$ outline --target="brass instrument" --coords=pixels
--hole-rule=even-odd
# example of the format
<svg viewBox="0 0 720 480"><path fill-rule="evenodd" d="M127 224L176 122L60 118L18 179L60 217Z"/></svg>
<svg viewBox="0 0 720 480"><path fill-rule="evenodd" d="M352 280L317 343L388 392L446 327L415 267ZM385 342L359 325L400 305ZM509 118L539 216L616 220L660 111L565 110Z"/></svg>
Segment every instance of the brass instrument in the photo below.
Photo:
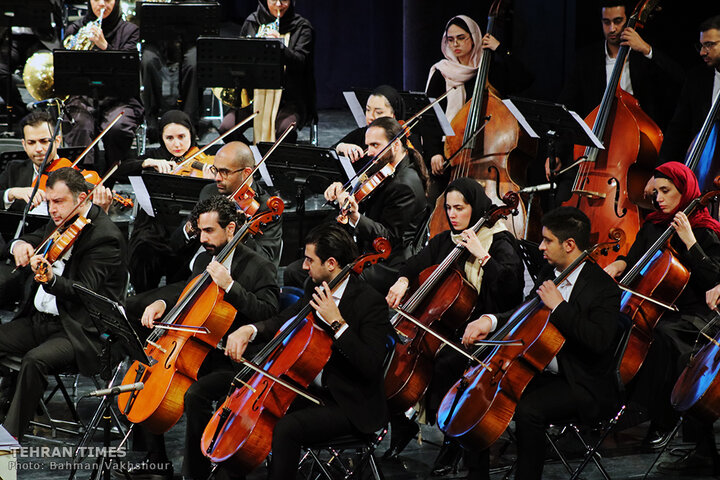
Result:
<svg viewBox="0 0 720 480"><path fill-rule="evenodd" d="M39 101L54 97L54 73L53 56L52 52L37 52L28 59L23 70L23 81L30 95L35 99ZM100 15L97 19L80 28L76 34L67 36L63 42L64 48L72 50L90 50L94 44L89 38L89 34L91 26L96 25L101 28L105 9L102 7Z"/></svg>

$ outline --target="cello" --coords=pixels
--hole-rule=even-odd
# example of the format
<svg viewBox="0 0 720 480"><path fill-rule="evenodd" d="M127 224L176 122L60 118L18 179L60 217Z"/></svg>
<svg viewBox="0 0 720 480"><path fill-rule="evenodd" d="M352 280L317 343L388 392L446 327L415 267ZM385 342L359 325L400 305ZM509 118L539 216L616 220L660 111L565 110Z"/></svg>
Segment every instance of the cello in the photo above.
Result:
<svg viewBox="0 0 720 480"><path fill-rule="evenodd" d="M117 396L119 409L132 423L142 423L151 433L164 433L178 421L184 410L184 394L197 377L198 372L209 351L216 347L232 325L236 312L232 306L223 300L224 292L212 280L209 273L205 271L190 281L183 291L177 303L166 315L163 323L155 328L146 341L145 353L151 360L149 366L137 360L131 366L122 381L122 385L143 382L145 389ZM280 216L285 206L280 197L273 197L268 200L269 211L258 214L245 223L215 258L220 263L224 262L247 235L257 233L263 225L275 220Z"/></svg>
<svg viewBox="0 0 720 480"><path fill-rule="evenodd" d="M614 67L600 103L585 119L597 138L602 139L605 149L601 151L593 146L585 148L577 145L574 152L578 169L571 192L571 198L562 204L576 207L584 212L590 219L592 227L590 241L597 243L609 238L621 238L621 248L618 253L600 261L603 267L615 260L618 254L626 255L640 228L640 212L637 205L642 201L644 187L652 174L663 137L659 128L647 114L642 111L636 99L620 88L620 78L631 47L622 44L619 49ZM627 27L638 29L642 27L660 0L641 0L628 20Z"/></svg>
<svg viewBox="0 0 720 480"><path fill-rule="evenodd" d="M698 181L701 191L713 186L713 179L720 174L718 155L720 155L720 150L718 126L717 120L720 113L720 93L715 98L699 132L693 142L686 157L685 165L693 171L698 179Z"/></svg>
<svg viewBox="0 0 720 480"><path fill-rule="evenodd" d="M229 460L243 472L249 472L264 460L270 452L273 428L278 419L284 415L297 394L311 383L325 366L331 355L332 338L325 330L317 326L313 309L308 303L289 321L249 364L256 365L260 368L245 368L238 373L232 383L230 391L205 428L201 441L202 453L215 464ZM329 284L331 290L338 286L353 272L359 274L365 266L377 263L381 259L386 259L390 253L390 244L386 239L378 238L372 243L377 253L368 254L345 266ZM289 379L296 388L290 388L282 383L276 381L277 377ZM315 402L320 402L307 394L302 394Z"/></svg>
<svg viewBox="0 0 720 480"><path fill-rule="evenodd" d="M420 286L402 306L402 310L411 314L420 313L418 320L426 327L447 335L464 324L470 316L475 306L478 293L472 285L452 265L467 249L461 245L457 245L440 264L426 268L419 276ZM399 313L390 321L403 341L397 342L385 379L385 389L391 413L404 412L417 403L424 394L429 385L432 376L434 359L441 345L441 341L405 319ZM515 212L519 202L519 196L514 192L508 192L503 199L506 204L488 211L471 229L477 233L482 227L491 227L500 219Z"/></svg>
<svg viewBox="0 0 720 480"><path fill-rule="evenodd" d="M446 138L444 155L450 160L451 175L450 181L466 176L484 183L486 194L494 204L501 204L503 194L509 191L518 191L520 186L524 186L526 169L532 157L526 151L530 147L526 143L529 137L521 132L518 122L499 97L492 92L488 80L492 52L488 49L483 49L471 100L467 102L451 121L451 125L456 134ZM439 197L430 220L430 236L432 237L449 228L444 212L444 205ZM519 214L506 221L508 230L519 238L525 230L525 205L519 202ZM486 32L495 35L495 24L504 0L494 0L490 8ZM477 133L484 128L482 135ZM482 123L489 115L490 119Z"/></svg>
<svg viewBox="0 0 720 480"><path fill-rule="evenodd" d="M513 417L516 406L525 388L535 375L543 370L562 348L565 338L549 320L551 312L540 299L539 295L535 295L516 310L505 325L494 334L492 340L517 340L512 345L495 346L482 364L469 368L462 377L445 395L438 411L438 427L447 435L456 439L467 449L483 450L492 445L505 430ZM610 245L618 245L616 241L596 245L583 252L553 280L557 286L585 261L599 254L606 254Z"/></svg>

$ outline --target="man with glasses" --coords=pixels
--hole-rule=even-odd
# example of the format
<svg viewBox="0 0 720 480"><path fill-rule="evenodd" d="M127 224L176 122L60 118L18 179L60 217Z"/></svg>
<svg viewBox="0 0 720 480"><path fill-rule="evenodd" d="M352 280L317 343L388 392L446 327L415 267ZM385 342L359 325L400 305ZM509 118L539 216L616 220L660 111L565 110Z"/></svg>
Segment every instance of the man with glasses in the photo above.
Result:
<svg viewBox="0 0 720 480"><path fill-rule="evenodd" d="M696 49L705 64L689 71L678 100L677 107L670 123L665 133L665 137L660 152L660 162L676 161L683 162L689 147L700 130L709 111L713 100L720 90L720 15L706 19L699 27L699 41L696 45Z"/></svg>
<svg viewBox="0 0 720 480"><path fill-rule="evenodd" d="M209 169L215 176L215 183L205 186L200 194L199 201L219 194L227 196L233 194L251 173L255 165L255 160L252 152L246 144L235 140L225 145L216 153L213 166ZM277 268L279 264L282 247L282 226L281 217L266 225L262 230L262 234L253 239L246 239L245 245L274 263ZM187 222L183 229L178 229L173 236L172 242L178 242L188 247L192 244L200 245L191 224ZM250 178L249 185L255 192L255 199L260 205L258 212L268 211L267 201L271 196Z"/></svg>

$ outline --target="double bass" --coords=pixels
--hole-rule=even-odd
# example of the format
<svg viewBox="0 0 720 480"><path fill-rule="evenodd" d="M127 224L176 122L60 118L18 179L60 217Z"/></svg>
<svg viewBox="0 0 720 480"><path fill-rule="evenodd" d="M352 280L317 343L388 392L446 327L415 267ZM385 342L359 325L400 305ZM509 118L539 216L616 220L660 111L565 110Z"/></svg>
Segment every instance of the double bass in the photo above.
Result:
<svg viewBox="0 0 720 480"><path fill-rule="evenodd" d="M699 132L693 142L686 157L685 165L693 171L698 179L699 186L702 192L709 187L713 187L713 181L716 176L720 175L720 158L720 142L718 121L720 112L720 92L715 98Z"/></svg>
<svg viewBox="0 0 720 480"><path fill-rule="evenodd" d="M183 291L176 305L165 315L163 323L155 328L146 341L145 353L151 361L149 365L136 360L131 366L122 381L123 385L144 382L144 389L117 396L119 409L132 423L141 423L151 432L157 434L164 433L179 420L184 410L184 394L197 377L198 372L209 351L216 347L232 325L237 311L223 299L225 292L214 283L207 270L190 281ZM275 220L280 216L285 206L280 197L271 197L268 201L269 211L258 214L245 223L215 258L220 263L224 262L244 238L251 233L257 233L263 225Z"/></svg>
<svg viewBox="0 0 720 480"><path fill-rule="evenodd" d="M297 395L301 394L315 403L320 403L319 399L301 391L313 381L325 366L331 355L332 337L322 328L318 327L312 307L308 302L294 318L289 320L276 335L251 362L243 362L248 366L238 373L232 383L229 394L207 424L201 440L202 453L214 463L229 461L243 472L249 472L262 462L270 451L274 425L285 413ZM378 238L372 243L377 253L364 255L345 266L329 284L331 290L338 286L353 272L359 274L366 265L375 264L381 259L386 259L390 253L390 244L386 239ZM278 376L290 382L277 382Z"/></svg>
<svg viewBox="0 0 720 480"><path fill-rule="evenodd" d="M483 450L492 445L506 429L513 417L516 406L525 388L535 375L541 372L557 354L565 343L565 338L549 320L551 310L543 304L539 296L535 295L516 310L506 324L493 335L492 340L516 340L513 344L493 347L482 364L469 368L462 377L445 395L438 411L438 427L447 435L456 439L467 449ZM616 241L593 246L580 254L553 282L558 285L586 260L599 254L605 254L610 245L617 245Z"/></svg>
<svg viewBox="0 0 720 480"><path fill-rule="evenodd" d="M596 137L602 140L605 147L602 151L593 146L585 148L577 145L574 152L578 169L571 193L571 198L563 204L576 207L584 212L590 219L592 227L590 241L596 243L611 239L621 239L621 248L617 254L600 261L603 267L615 260L616 255L626 255L640 228L640 211L638 205L643 199L644 187L652 175L663 137L659 128L647 114L642 111L637 100L620 88L620 78L631 47L623 45L619 49L611 76L605 89L601 103L586 117L585 122L593 126L592 130ZM628 20L627 27L638 29L642 27L660 0L641 0Z"/></svg>
<svg viewBox="0 0 720 480"><path fill-rule="evenodd" d="M404 303L402 308L405 312L416 315L423 325L446 336L464 324L469 318L475 306L478 293L472 285L452 265L467 249L461 245L457 245L440 264L426 268L419 276L420 286ZM386 372L385 389L389 407L392 413L404 412L417 403L424 394L429 385L432 376L434 359L441 345L441 341L398 314L390 321L402 339L407 339L396 344L395 351ZM488 211L471 229L477 233L482 227L492 227L496 222L515 211L519 202L519 196L514 192L508 192L503 199L505 204Z"/></svg>
<svg viewBox="0 0 720 480"><path fill-rule="evenodd" d="M491 60L491 50L483 49L471 100L467 102L451 121L451 126L456 134L447 138L445 144L445 158L451 159L450 164L451 172L450 181L465 176L473 178L484 184L486 194L494 204L501 204L503 195L509 191L518 191L520 186L524 186L527 167L532 157L529 153L530 147L528 143L529 137L522 132L516 119L498 96L492 91L488 81L488 77ZM430 220L430 233L431 237L449 228L445 214L442 198L438 198ZM521 213L506 221L508 229L515 237L521 237L525 229L525 207L521 201L518 208ZM495 34L495 24L504 0L494 0L489 12L486 33Z"/></svg>

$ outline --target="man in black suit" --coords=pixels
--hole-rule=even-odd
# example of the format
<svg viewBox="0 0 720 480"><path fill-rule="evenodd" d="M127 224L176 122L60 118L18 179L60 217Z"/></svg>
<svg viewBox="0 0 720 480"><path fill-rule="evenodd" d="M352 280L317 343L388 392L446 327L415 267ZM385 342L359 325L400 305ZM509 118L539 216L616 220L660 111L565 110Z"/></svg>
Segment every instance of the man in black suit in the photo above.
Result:
<svg viewBox="0 0 720 480"><path fill-rule="evenodd" d="M408 148L405 138L395 141L385 154L390 156L389 165L394 166L394 173L375 188L367 199L362 200L360 204L343 189L343 185L338 182L331 184L324 193L326 200L335 201L342 206L348 198L348 224L350 233L354 236L361 252L372 251L372 242L379 237L383 237L391 241L392 253L386 262L366 268L363 272L362 277L384 296L397 278L397 268L410 254L410 245L423 219L427 206L424 180L428 178L422 158L415 150ZM366 130L365 139L368 149L368 157L375 157L403 128L393 117L382 117L373 121ZM289 264L285 272L285 283L297 286L302 285L306 276L300 270L300 261Z"/></svg>
<svg viewBox="0 0 720 480"><path fill-rule="evenodd" d="M383 367L388 336L392 330L388 320L387 305L381 295L352 273L345 279L337 278L343 268L357 257L357 247L347 232L337 223L317 226L307 236L303 266L312 281L306 284L305 296L296 305L267 320L242 327L228 337L226 352L233 360L240 360L250 341L270 339L288 319L293 317L308 303L314 308L317 319L316 325L326 330L333 338L331 356L321 374L323 405L295 409L280 419L273 429L272 456L269 479L295 478L302 445L327 441L347 434L372 433L388 422L388 412L384 392ZM339 283L331 293L329 285L336 278Z"/></svg>
<svg viewBox="0 0 720 480"><path fill-rule="evenodd" d="M551 310L550 321L566 339L563 347L550 364L529 383L518 403L515 416L518 455L516 480L541 479L544 459L545 430L549 424L577 418L591 420L614 409L618 398L613 357L619 334L620 291L613 279L592 261L583 262L558 286L551 279L571 265L589 245L590 221L584 213L572 207L561 207L550 212L543 217L542 243L539 247L550 266L537 287L536 292L546 307ZM484 315L469 324L463 336L463 343L468 346L485 337L499 325L503 325L513 312L496 316ZM469 479L489 478L487 450L481 454L477 465L471 466Z"/></svg>
<svg viewBox="0 0 720 480"><path fill-rule="evenodd" d="M233 194L251 173L255 165L255 160L252 152L246 144L238 141L233 141L221 147L215 155L211 170L215 175L215 183L207 185L201 190L199 197L200 201L218 194L227 196ZM246 245L272 262L277 268L282 251L282 218L280 217L265 226L262 230L262 234L245 241ZM192 228L191 223L187 222L184 227L176 230L173 234L172 240L177 249L191 249L199 244L196 232ZM259 204L258 212L268 212L267 202L270 196L266 191L251 178L248 184L255 192L255 199Z"/></svg>
<svg viewBox="0 0 720 480"><path fill-rule="evenodd" d="M694 138L698 134L715 98L720 90L720 15L705 20L700 26L699 42L696 46L705 65L694 69L689 72L680 94L675 112L665 133L665 137L660 150L660 162L665 163L669 161L684 162L688 150Z"/></svg>
<svg viewBox="0 0 720 480"><path fill-rule="evenodd" d="M86 202L88 193L84 178L77 170L62 168L52 173L47 180L46 200L52 221L45 228L22 237L9 246L17 266L29 265L36 274L43 264L48 270L46 281L35 281L32 291L13 321L0 326L0 355L10 354L23 356L14 396L3 426L14 436L21 438L36 409L47 383L45 377L49 373L75 367L84 375L96 374L100 370L102 342L98 330L72 288L73 283L78 283L100 294L117 301L123 299L127 279L126 248L122 234L99 207ZM77 204L82 204L77 211L91 221L80 232L73 246L51 266L43 256L34 254L35 249L65 218Z"/></svg>
<svg viewBox="0 0 720 480"><path fill-rule="evenodd" d="M199 202L192 211L190 221L204 250L193 262L191 279L207 271L217 286L225 292L222 300L238 311L228 332L261 318L266 318L277 313L279 290L276 278L276 269L271 262L241 243L237 244L232 254L222 263L214 259L233 238L242 224L233 202L222 196L217 195ZM211 471L209 463L200 450L200 440L204 429L213 414L212 402L224 396L236 372L232 362L217 349L212 349L198 372L198 379L188 390L184 398L187 416L186 447L183 470L185 475L195 479L206 479ZM131 298L128 302L128 310L132 314L154 297L153 302L146 306L140 319L143 326L153 328L154 322L169 311L169 307L176 304L187 282L178 282ZM145 432L145 439L148 443L148 458L128 472L132 476L144 476L150 473L172 478L172 465L167 456L163 436Z"/></svg>

